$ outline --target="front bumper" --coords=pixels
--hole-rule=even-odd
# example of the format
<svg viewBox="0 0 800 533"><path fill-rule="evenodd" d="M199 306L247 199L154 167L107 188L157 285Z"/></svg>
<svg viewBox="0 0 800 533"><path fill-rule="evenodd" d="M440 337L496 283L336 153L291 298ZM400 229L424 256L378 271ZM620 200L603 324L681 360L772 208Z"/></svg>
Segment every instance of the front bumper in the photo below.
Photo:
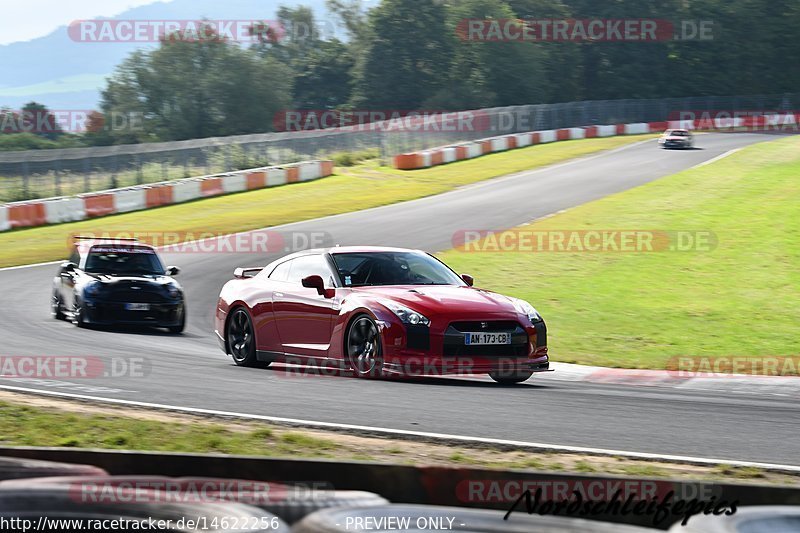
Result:
<svg viewBox="0 0 800 533"><path fill-rule="evenodd" d="M151 303L148 311L126 311L124 303L100 300L87 300L83 300L84 319L87 323L99 325L149 325L159 327L179 326L183 320L184 308L184 301L171 302Z"/></svg>
<svg viewBox="0 0 800 533"><path fill-rule="evenodd" d="M481 322L467 320L451 322L440 328L420 326L405 326L389 323L380 324L384 349L384 368L387 372L402 375L434 376L439 375L532 372L550 372L547 345L546 325L542 320L525 328L515 320L490 318L485 320L487 331L499 331L511 333L511 345L470 346L465 343L465 333L471 331Z"/></svg>
<svg viewBox="0 0 800 533"><path fill-rule="evenodd" d="M680 141L665 141L662 145L666 148L686 148L690 146L690 142Z"/></svg>

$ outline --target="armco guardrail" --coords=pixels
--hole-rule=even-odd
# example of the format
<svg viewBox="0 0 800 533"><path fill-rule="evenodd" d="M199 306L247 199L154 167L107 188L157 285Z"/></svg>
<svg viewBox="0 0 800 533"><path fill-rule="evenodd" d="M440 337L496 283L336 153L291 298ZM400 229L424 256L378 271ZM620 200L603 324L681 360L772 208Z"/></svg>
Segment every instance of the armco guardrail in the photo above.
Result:
<svg viewBox="0 0 800 533"><path fill-rule="evenodd" d="M800 92L769 95L732 96L708 96L636 100L613 100L521 105L464 111L477 118L473 127L438 128L394 127L392 121L373 123L369 127L333 128L308 131L292 131L166 142L61 149L0 152L0 201L28 200L33 198L68 195L156 182L202 174L206 175L259 166L291 164L298 161L330 158L332 153L374 150L387 160L397 154L420 151L482 138L526 132L611 124L639 123L665 121L684 111L699 113L706 111L750 112L754 110L783 111L800 109Z"/></svg>
<svg viewBox="0 0 800 533"><path fill-rule="evenodd" d="M197 199L317 179L331 175L333 171L333 161L309 161L280 167L266 167L215 175L191 178L66 197L59 197L0 205L0 232L12 229L83 220L113 214L118 214L185 202Z"/></svg>
<svg viewBox="0 0 800 533"><path fill-rule="evenodd" d="M581 491L591 499L606 501L618 490L634 496L631 508L636 508L636 502L647 497L662 500L670 492L674 493L673 500L692 501L737 502L737 507L757 505L800 505L800 487L792 486L722 483L697 480L677 480L600 475L586 475L532 471L507 471L491 469L394 465L360 462L340 462L328 460L286 459L247 456L115 451L60 448L0 447L0 456L4 456L93 465L116 475L153 475L179 477L206 477L307 484L323 482L338 490L359 490L377 493L394 503L424 504L492 509L497 509L499 522L525 489L544 489L545 498L569 498L575 489ZM614 512L612 504L602 512L585 518L650 527L654 527L652 514ZM656 528L665 529L682 519L679 513L667 516ZM524 503L515 508L517 513L525 514L525 507Z"/></svg>
<svg viewBox="0 0 800 533"><path fill-rule="evenodd" d="M788 112L784 114L733 118L728 119L667 121L577 127L519 133L488 138L446 146L395 155L393 159L393 167L402 170L411 170L425 168L477 157L491 153L558 141L662 132L669 128L677 128L695 130L708 130L735 131L739 128L757 129L778 126L783 127L800 123L800 114Z"/></svg>

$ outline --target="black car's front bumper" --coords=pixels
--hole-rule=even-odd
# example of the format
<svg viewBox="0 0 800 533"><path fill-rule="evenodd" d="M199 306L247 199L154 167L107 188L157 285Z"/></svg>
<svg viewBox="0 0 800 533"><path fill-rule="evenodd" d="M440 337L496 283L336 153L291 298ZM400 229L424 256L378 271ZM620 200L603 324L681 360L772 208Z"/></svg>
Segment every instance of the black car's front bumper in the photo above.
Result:
<svg viewBox="0 0 800 533"><path fill-rule="evenodd" d="M84 322L92 324L103 325L150 325L160 327L168 327L180 325L184 319L184 302L180 300L167 302L149 303L149 309L136 311L127 310L124 303L99 300L84 300L83 305Z"/></svg>

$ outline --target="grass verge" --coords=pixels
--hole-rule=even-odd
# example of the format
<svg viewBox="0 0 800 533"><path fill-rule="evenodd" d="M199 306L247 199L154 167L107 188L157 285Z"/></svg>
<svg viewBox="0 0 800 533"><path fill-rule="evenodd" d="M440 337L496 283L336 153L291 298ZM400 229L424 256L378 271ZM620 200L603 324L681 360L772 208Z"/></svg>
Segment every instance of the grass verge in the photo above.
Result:
<svg viewBox="0 0 800 533"><path fill-rule="evenodd" d="M489 155L480 158L417 171L400 171L368 162L346 169L340 169L338 174L322 180L223 196L177 205L66 224L17 230L0 234L0 267L55 260L65 257L67 241L70 235L82 232L157 232L225 234L289 223L409 200L446 192L457 187L511 173L544 166L619 147L653 137L646 135L570 141L541 145Z"/></svg>
<svg viewBox="0 0 800 533"><path fill-rule="evenodd" d="M478 285L531 301L548 321L548 342L555 361L633 368L665 368L673 365L677 356L710 356L785 357L789 363L800 351L796 311L800 306L800 183L800 137L795 136L749 147L715 163L696 168L584 205L519 229L537 231L592 230L624 230L711 231L719 242L713 251L675 251L622 253L514 252L509 253L449 251L440 257L457 270L475 275Z"/></svg>
<svg viewBox="0 0 800 533"><path fill-rule="evenodd" d="M73 402L65 400L38 397L0 391L0 446L52 446L196 453L221 453L293 458L313 458L383 462L394 464L454 466L501 469L531 469L556 472L611 474L661 478L747 481L776 484L799 484L800 476L746 468L723 466L698 466L666 462L637 461L625 458L499 449L485 446L471 447L357 436L325 431L290 429L252 422L213 421L198 417Z"/></svg>

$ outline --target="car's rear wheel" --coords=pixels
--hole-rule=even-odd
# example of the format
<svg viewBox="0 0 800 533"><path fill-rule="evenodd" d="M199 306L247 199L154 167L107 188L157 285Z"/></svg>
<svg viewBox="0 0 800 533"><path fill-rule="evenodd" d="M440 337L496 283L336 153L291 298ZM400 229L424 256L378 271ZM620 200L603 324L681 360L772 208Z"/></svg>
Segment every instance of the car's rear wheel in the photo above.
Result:
<svg viewBox="0 0 800 533"><path fill-rule="evenodd" d="M509 385L521 383L529 379L533 375L533 371L517 371L513 372L503 371L489 373L489 376L495 381L500 384Z"/></svg>
<svg viewBox="0 0 800 533"><path fill-rule="evenodd" d="M346 345L349 365L357 377L377 377L383 375L383 363L382 348L379 330L374 320L366 315L360 315L353 320L348 328L347 341Z"/></svg>
<svg viewBox="0 0 800 533"><path fill-rule="evenodd" d="M262 363L257 360L256 351L256 341L251 318L246 309L239 307L232 314L229 321L226 338L229 350L236 365L248 367L261 367L268 366L269 363Z"/></svg>

